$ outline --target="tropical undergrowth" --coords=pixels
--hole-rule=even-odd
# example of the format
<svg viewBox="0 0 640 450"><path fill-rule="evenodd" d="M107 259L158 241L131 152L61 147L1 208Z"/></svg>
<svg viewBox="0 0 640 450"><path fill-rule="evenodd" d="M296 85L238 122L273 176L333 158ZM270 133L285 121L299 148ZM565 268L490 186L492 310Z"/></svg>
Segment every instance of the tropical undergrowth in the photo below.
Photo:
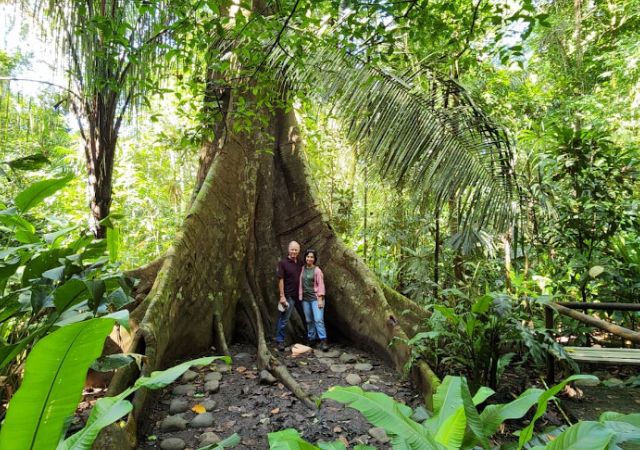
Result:
<svg viewBox="0 0 640 450"><path fill-rule="evenodd" d="M549 450L577 448L585 450L610 449L620 449L619 444L627 442L640 443L640 414L625 415L612 412L604 412L597 421L585 421L535 434L535 425L545 412L549 401L570 382L578 379L595 378L587 375L574 375L546 390L531 388L509 403L487 405L481 410L480 406L495 393L492 389L482 387L472 396L465 377L446 377L434 396L434 409L432 414L421 407L413 409L382 393L365 392L360 387L333 387L322 396L323 400L333 400L358 410L373 425L384 429L394 449L472 449L477 448L512 449L545 449ZM294 428L269 434L270 449L302 448L307 449L346 449L342 442L318 442L316 446L305 441ZM518 440L501 444L495 439L504 421L523 418L532 408L534 412L528 425L517 432ZM359 444L358 449L370 449L374 447Z"/></svg>
<svg viewBox="0 0 640 450"><path fill-rule="evenodd" d="M31 215L32 210L69 183L72 178L71 174L58 177L40 180L23 189L9 205L0 205L0 241L3 245L0 257L0 386L4 398L8 400L21 382L24 363L33 345L48 334L65 326L88 319L107 315L123 309L132 299L129 294L134 282L120 271L109 251L113 246L112 239L96 240L92 235L79 231L81 224L53 228L45 221Z"/></svg>

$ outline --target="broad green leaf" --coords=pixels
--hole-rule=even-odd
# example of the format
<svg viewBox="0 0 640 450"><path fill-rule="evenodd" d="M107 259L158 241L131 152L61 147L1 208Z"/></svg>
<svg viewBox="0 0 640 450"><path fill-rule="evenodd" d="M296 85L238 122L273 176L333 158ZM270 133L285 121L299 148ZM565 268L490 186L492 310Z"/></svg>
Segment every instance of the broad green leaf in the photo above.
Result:
<svg viewBox="0 0 640 450"><path fill-rule="evenodd" d="M211 364L213 361L218 359L226 361L230 361L230 357L220 356L214 357L206 357L188 361L163 371L152 372L150 376L139 378L135 383L135 388L145 387L151 389L158 389L166 386L174 381L191 366L198 366Z"/></svg>
<svg viewBox="0 0 640 450"><path fill-rule="evenodd" d="M554 440L545 446L545 450L606 450L614 435L613 431L609 430L602 424L598 422L580 422L570 427L562 433Z"/></svg>
<svg viewBox="0 0 640 450"><path fill-rule="evenodd" d="M128 310L118 310L103 317L108 318L113 318L117 324L121 326L127 330L130 330L129 318L129 314ZM220 358L226 358L231 359L228 357L217 357Z"/></svg>
<svg viewBox="0 0 640 450"><path fill-rule="evenodd" d="M63 312L75 305L88 298L90 294L84 282L75 278L69 280L65 283L57 288L53 293L55 307L59 312Z"/></svg>
<svg viewBox="0 0 640 450"><path fill-rule="evenodd" d="M625 422L633 425L640 428L640 413L626 414L615 412L608 411L603 413L602 413L599 419L600 422L611 421Z"/></svg>
<svg viewBox="0 0 640 450"><path fill-rule="evenodd" d="M116 397L105 397L98 400L94 405L86 424L81 430L65 440L57 446L57 450L70 450L91 449L93 443L101 430L130 412L133 407L130 402L118 396Z"/></svg>
<svg viewBox="0 0 640 450"><path fill-rule="evenodd" d="M614 433L614 440L615 444L620 443L628 442L633 443L640 443L640 428L634 425L627 422L621 421L606 421L603 423L606 428Z"/></svg>
<svg viewBox="0 0 640 450"><path fill-rule="evenodd" d="M489 448L490 444L488 440L489 434L488 436L482 426L479 415L471 397L466 378L462 377L461 395L465 412L468 428L472 431L465 436L465 440L469 440L472 434L476 442L477 442L485 448Z"/></svg>
<svg viewBox="0 0 640 450"><path fill-rule="evenodd" d="M466 424L467 422L464 407L462 404L457 410L446 419L438 429L435 437L436 441L446 446L447 449L456 450L461 446L465 434Z"/></svg>
<svg viewBox="0 0 640 450"><path fill-rule="evenodd" d="M527 441L532 437L535 424L536 421L546 412L548 401L560 391L564 388L564 386L570 382L581 379L597 380L597 377L590 375L572 375L554 386L543 392L538 399L536 413L528 426L521 431L519 438L519 448L522 448Z"/></svg>
<svg viewBox="0 0 640 450"><path fill-rule="evenodd" d="M414 421L418 422L422 422L426 420L430 417L431 417L431 413L423 406L419 406L417 407L416 407L411 417Z"/></svg>
<svg viewBox="0 0 640 450"><path fill-rule="evenodd" d="M343 442L341 441L333 441L329 442L319 441L317 444L320 449L325 450L346 450L346 448Z"/></svg>
<svg viewBox="0 0 640 450"><path fill-rule="evenodd" d="M44 237L45 242L46 242L52 246L56 246L59 240L67 235L71 232L78 228L78 224L74 226L70 227L54 232L45 234Z"/></svg>
<svg viewBox="0 0 640 450"><path fill-rule="evenodd" d="M442 333L435 331L431 331L427 332L422 332L418 333L407 342L408 345L414 345L422 340L435 339L442 335L440 334Z"/></svg>
<svg viewBox="0 0 640 450"><path fill-rule="evenodd" d="M106 232L107 234L107 246L109 257L110 262L117 262L119 257L120 237L120 233L119 229L114 227L115 228L108 228Z"/></svg>
<svg viewBox="0 0 640 450"><path fill-rule="evenodd" d="M106 303L112 305L115 310L119 310L120 309L131 302L132 300L124 291L121 287L120 287L110 293L107 297Z"/></svg>
<svg viewBox="0 0 640 450"><path fill-rule="evenodd" d="M50 162L44 154L40 153L37 153L8 161L4 162L14 170L23 170L27 171L32 170L36 170L42 167Z"/></svg>
<svg viewBox="0 0 640 450"><path fill-rule="evenodd" d="M14 314L22 309L22 304L18 300L18 293L11 293L0 299L0 324L9 318L11 318Z"/></svg>
<svg viewBox="0 0 640 450"><path fill-rule="evenodd" d="M8 261L3 261L5 262L0 261L0 280L6 280L15 274L17 270L20 265L20 258L13 258Z"/></svg>
<svg viewBox="0 0 640 450"><path fill-rule="evenodd" d="M351 387L333 387L322 395L323 400L327 398L347 405L359 411L375 426L383 428L389 437L394 447L413 449L440 449L444 447L440 444L419 424L410 419L411 409L405 405L396 403L393 399L382 393L365 392L361 388L355 386Z"/></svg>
<svg viewBox="0 0 640 450"><path fill-rule="evenodd" d="M106 286L104 281L100 279L94 280L83 280L87 290L90 294L89 301L89 305L91 309L95 312L98 308L104 295L106 291Z"/></svg>
<svg viewBox="0 0 640 450"><path fill-rule="evenodd" d="M446 420L452 415L461 407L463 402L461 394L462 377L446 376L437 390L433 397L433 403L434 415L422 424L435 435Z"/></svg>
<svg viewBox="0 0 640 450"><path fill-rule="evenodd" d="M35 206L47 197L51 196L64 187L74 178L73 174L69 174L62 177L49 179L40 181L33 184L18 194L15 198L15 204L21 212L25 212Z"/></svg>
<svg viewBox="0 0 640 450"><path fill-rule="evenodd" d="M33 233L27 230L20 228L15 230L14 238L19 242L25 244L30 244L37 243L39 240L37 236Z"/></svg>
<svg viewBox="0 0 640 450"><path fill-rule="evenodd" d="M540 396L544 391L536 388L530 388L523 393L516 399L506 404L492 405L487 405L480 415L481 423L486 436L490 436L494 434L505 420L522 418L532 406L537 403Z"/></svg>
<svg viewBox="0 0 640 450"><path fill-rule="evenodd" d="M476 406L482 403L488 398L495 394L495 391L487 387L483 386L482 385L473 397L473 404Z"/></svg>
<svg viewBox="0 0 640 450"><path fill-rule="evenodd" d="M433 434L438 433L451 416L457 413L458 408L464 408L466 423L471 431L475 440L486 446L488 442L478 414L473 402L465 377L447 376L437 390L433 397L434 411L434 416L424 422L423 426Z"/></svg>
<svg viewBox="0 0 640 450"><path fill-rule="evenodd" d="M65 267L64 265L47 270L42 273L42 277L54 281L59 281L63 279Z"/></svg>
<svg viewBox="0 0 640 450"><path fill-rule="evenodd" d="M5 210L0 211L0 223L12 228L13 229L19 229L24 230L32 234L36 233L35 232L35 226L18 214L16 208L3 209Z"/></svg>
<svg viewBox="0 0 640 450"><path fill-rule="evenodd" d="M94 317L93 312L85 311L87 312L79 312L74 309L70 309L61 314L59 319L55 323L56 327L61 327L86 320ZM87 306L85 301L77 305L83 305L83 303Z"/></svg>
<svg viewBox="0 0 640 450"><path fill-rule="evenodd" d="M21 386L9 403L6 418L0 434L0 447L4 450L24 450L28 449L43 450L55 448L62 432L65 420L74 412L80 399L88 367L101 353L105 338L113 328L113 319L94 319L61 328L42 339L35 345L26 361L24 378Z"/></svg>
<svg viewBox="0 0 640 450"><path fill-rule="evenodd" d="M472 312L478 314L483 314L487 312L491 306L493 302L494 298L490 294L486 294L481 297L473 304L472 308Z"/></svg>
<svg viewBox="0 0 640 450"><path fill-rule="evenodd" d="M42 253L30 259L25 265L25 267L21 281L23 286L29 286L31 280L41 277L44 272L50 269L60 266L61 262L58 260L70 254L70 249L53 249Z"/></svg>
<svg viewBox="0 0 640 450"><path fill-rule="evenodd" d="M114 422L131 410L131 404L125 399L141 387L146 387L152 389L162 388L174 381L190 367L194 365L205 365L220 357L207 357L185 362L179 365L163 371L155 372L149 377L140 378L134 386L127 389L115 397L106 397L98 401L92 410L88 421L84 428L64 441L59 445L58 450L85 449L89 450L100 430ZM211 448L227 448L239 444L239 436L234 434Z"/></svg>
<svg viewBox="0 0 640 450"><path fill-rule="evenodd" d="M33 336L30 336L16 343L7 345L0 345L0 369L4 368L8 364L22 351L26 348L33 339Z"/></svg>
<svg viewBox="0 0 640 450"><path fill-rule="evenodd" d="M440 312L443 316L454 324L458 323L460 319L459 318L456 314L454 309L443 305L434 305L433 307L436 311Z"/></svg>
<svg viewBox="0 0 640 450"><path fill-rule="evenodd" d="M297 430L293 429L287 429L276 432L268 433L269 450L319 450L319 448L309 443L302 439Z"/></svg>

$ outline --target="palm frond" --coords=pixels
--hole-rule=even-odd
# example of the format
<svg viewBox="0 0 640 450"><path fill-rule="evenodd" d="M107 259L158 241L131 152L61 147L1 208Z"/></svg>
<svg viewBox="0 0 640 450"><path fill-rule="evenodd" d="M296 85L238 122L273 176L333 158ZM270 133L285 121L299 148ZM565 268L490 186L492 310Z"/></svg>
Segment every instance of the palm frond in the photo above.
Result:
<svg viewBox="0 0 640 450"><path fill-rule="evenodd" d="M434 72L425 70L407 80L389 69L362 62L356 57L339 49L319 45L309 49L303 60L292 58L287 52L275 50L270 57L270 66L278 72L281 80L293 89L304 89L306 93L330 104L338 116L342 117L348 137L361 145L372 162L376 163L382 176L395 182L406 184L419 191L432 193L441 203L453 197L460 199L460 228L506 230L517 212L518 194L514 169L515 157L508 135L491 121L475 104L462 86L453 80L440 77Z"/></svg>

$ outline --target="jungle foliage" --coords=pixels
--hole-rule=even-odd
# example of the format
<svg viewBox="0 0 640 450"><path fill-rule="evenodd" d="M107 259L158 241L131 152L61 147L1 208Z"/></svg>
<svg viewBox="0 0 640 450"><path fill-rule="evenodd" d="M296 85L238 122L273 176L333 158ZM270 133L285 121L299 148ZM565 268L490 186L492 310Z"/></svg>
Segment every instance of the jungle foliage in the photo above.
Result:
<svg viewBox="0 0 640 450"><path fill-rule="evenodd" d="M0 50L0 366L3 394L7 400L23 380L22 368L41 341L99 323L129 304L132 281L121 273L164 255L198 193L217 144L227 135L270 126L265 111L295 110L306 141L305 156L319 203L333 229L383 281L431 313L426 331L411 337L412 362L427 360L439 375L464 372L469 380L445 378L446 390L454 383L465 387L455 410L436 410L449 429L411 423L406 407L394 405L395 419L424 435L429 444L459 448L471 442L485 444L492 433L478 430L478 415L466 398L483 384L496 388L507 366L541 367L548 349L562 350L541 317L546 301L637 302L640 285L640 159L640 2L523 1L306 1L256 2L260 14L252 14L252 3L197 0L106 2L68 0L64 2L23 2L36 19L23 27L31 37L44 33L69 78L66 86L48 86L37 96L23 94L19 80L34 58L18 49ZM574 424L547 447L588 435L606 445L617 445L618 417L606 413L599 422ZM566 320L560 326L581 345L593 340L587 329ZM637 313L600 313L603 317L636 330ZM393 400L359 393L366 405ZM293 432L272 437L274 447L281 438L299 439ZM268 154L273 144L266 138L257 151ZM638 428L634 418L620 420ZM567 359L566 371L577 370ZM388 433L403 434L391 425Z"/></svg>

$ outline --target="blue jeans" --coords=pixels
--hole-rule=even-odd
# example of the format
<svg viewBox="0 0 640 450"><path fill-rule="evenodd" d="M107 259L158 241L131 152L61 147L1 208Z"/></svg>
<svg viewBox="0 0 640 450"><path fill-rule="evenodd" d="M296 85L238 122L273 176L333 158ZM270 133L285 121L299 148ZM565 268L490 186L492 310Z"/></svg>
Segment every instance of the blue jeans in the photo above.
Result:
<svg viewBox="0 0 640 450"><path fill-rule="evenodd" d="M317 299L312 301L302 301L308 331L307 336L309 341L322 340L326 340L327 338L323 317L324 315L324 308L319 309Z"/></svg>
<svg viewBox="0 0 640 450"><path fill-rule="evenodd" d="M285 335L288 322L292 312L295 308L295 299L292 297L286 297L286 300L289 306L285 312L279 312L279 316L277 324L275 341L278 343L284 343L285 339Z"/></svg>

